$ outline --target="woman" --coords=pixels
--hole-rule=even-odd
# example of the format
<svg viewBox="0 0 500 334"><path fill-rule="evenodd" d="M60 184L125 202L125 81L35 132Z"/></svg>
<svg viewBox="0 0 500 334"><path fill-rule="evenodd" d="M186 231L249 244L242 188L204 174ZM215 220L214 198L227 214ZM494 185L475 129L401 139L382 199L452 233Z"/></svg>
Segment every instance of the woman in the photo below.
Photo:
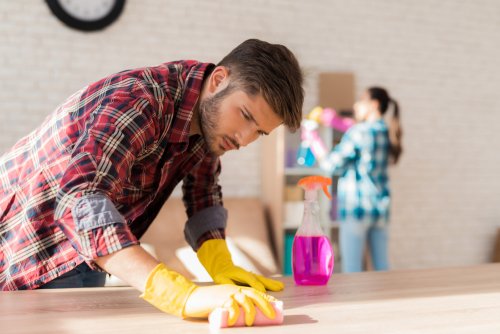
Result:
<svg viewBox="0 0 500 334"><path fill-rule="evenodd" d="M360 100L354 104L354 113L357 124L349 128L338 145L330 153L317 157L320 163L321 168L340 176L338 183L338 215L340 222L340 246L343 272L357 272L362 271L362 263L364 251L364 246L367 240L371 251L372 261L375 270L389 270L387 249L388 235L388 225L390 205L390 194L387 171L389 162L396 163L399 159L402 152L401 141L401 130L398 105L396 101L390 98L386 90L379 87L371 87L364 92ZM383 118L390 107L393 114L388 126Z"/></svg>

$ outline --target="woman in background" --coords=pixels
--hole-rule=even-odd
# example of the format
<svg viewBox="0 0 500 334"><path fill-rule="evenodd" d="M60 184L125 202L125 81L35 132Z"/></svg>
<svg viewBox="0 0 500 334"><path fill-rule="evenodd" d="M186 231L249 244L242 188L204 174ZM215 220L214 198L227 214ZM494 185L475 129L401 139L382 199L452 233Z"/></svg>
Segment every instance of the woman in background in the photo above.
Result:
<svg viewBox="0 0 500 334"><path fill-rule="evenodd" d="M338 217L340 221L340 247L343 272L357 272L362 271L364 248L367 240L370 248L374 270L389 270L387 245L388 241L388 227L390 204L390 193L388 181L388 162L397 163L402 153L401 138L402 134L399 113L398 103L390 97L385 89L378 87L371 87L364 92L361 99L354 104L354 114L357 124L349 128L338 145L330 153L318 158L321 168L334 174L340 175L338 183ZM393 114L388 126L383 117L391 107Z"/></svg>

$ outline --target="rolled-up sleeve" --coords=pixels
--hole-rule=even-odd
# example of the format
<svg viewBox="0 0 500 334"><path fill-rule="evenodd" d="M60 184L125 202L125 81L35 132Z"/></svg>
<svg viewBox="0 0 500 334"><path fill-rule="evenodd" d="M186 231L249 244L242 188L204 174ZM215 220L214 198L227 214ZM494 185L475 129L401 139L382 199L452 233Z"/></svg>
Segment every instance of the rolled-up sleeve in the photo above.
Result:
<svg viewBox="0 0 500 334"><path fill-rule="evenodd" d="M206 236L212 232L214 237L223 235L218 231L226 229L227 219L227 210L223 207L222 192L218 181L221 170L221 164L219 158L208 154L183 180L183 199L188 217L184 232L186 240L191 247L196 250L198 247L198 241L202 236Z"/></svg>
<svg viewBox="0 0 500 334"><path fill-rule="evenodd" d="M200 238L203 236L208 237L205 239L223 238L224 234L218 231L226 229L227 219L227 211L224 207L217 205L218 206L209 207L198 212L196 214L189 218L185 226L184 232L186 240L191 247L195 250L200 246Z"/></svg>
<svg viewBox="0 0 500 334"><path fill-rule="evenodd" d="M118 211L110 199L103 195L97 194L87 195L82 197L77 200L75 205L72 210L73 219L75 220L77 231L82 231L91 230L100 227L105 227L111 223L122 224L126 224L126 223L123 217Z"/></svg>
<svg viewBox="0 0 500 334"><path fill-rule="evenodd" d="M114 100L101 106L86 120L84 128L72 149L71 156L60 183L55 206L55 219L58 225L81 257L93 268L93 259L110 254L126 247L140 243L129 228L125 219L117 208L117 197L122 194L123 180L127 178L134 161L155 136L154 118L147 102L141 99L124 98Z"/></svg>

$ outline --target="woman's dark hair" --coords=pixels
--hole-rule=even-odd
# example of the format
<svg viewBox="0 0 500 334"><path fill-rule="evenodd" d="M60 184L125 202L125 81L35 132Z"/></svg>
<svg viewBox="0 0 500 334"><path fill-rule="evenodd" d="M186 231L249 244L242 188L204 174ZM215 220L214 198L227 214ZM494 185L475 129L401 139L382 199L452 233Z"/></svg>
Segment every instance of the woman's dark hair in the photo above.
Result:
<svg viewBox="0 0 500 334"><path fill-rule="evenodd" d="M393 116L389 123L390 156L393 163L397 163L402 153L402 129L400 119L399 110L399 106L397 102L389 96L388 92L384 88L378 87L371 87L367 90L371 99L378 101L379 105L379 109L382 115L384 115L388 109L390 104L394 105L393 106Z"/></svg>
<svg viewBox="0 0 500 334"><path fill-rule="evenodd" d="M270 43L255 39L249 39L240 44L220 61L217 65L226 67L233 78L233 88L240 88L251 96L261 93L266 101L289 129L294 132L300 126L304 96L304 91L302 87L303 76L297 60L291 51L283 45Z"/></svg>

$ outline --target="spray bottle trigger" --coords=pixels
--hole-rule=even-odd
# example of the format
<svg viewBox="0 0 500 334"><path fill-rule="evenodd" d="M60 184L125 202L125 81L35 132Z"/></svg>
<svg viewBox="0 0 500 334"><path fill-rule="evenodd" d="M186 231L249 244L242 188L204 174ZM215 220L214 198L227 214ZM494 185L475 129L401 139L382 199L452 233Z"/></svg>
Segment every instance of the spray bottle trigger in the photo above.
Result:
<svg viewBox="0 0 500 334"><path fill-rule="evenodd" d="M329 191L328 190L326 183L325 185L324 183L322 188L325 194L328 198L329 199L330 199L331 201L332 197Z"/></svg>

